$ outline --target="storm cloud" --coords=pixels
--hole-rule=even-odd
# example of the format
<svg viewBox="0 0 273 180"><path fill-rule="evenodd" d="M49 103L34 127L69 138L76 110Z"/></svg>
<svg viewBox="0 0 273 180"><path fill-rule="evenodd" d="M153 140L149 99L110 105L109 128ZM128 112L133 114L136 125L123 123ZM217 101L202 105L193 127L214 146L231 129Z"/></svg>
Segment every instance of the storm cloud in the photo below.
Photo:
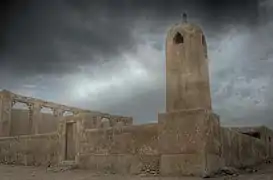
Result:
<svg viewBox="0 0 273 180"><path fill-rule="evenodd" d="M8 1L1 17L1 28L0 71L0 88L7 89L23 94L79 107L119 114L133 116L137 123L156 121L158 112L164 112L165 106L165 57L164 50L165 36L169 27L175 23L181 21L181 14L187 11L190 21L200 24L203 28L207 37L209 48L211 87L214 109L222 118L223 124L230 125L271 124L273 99L272 90L273 63L272 54L272 17L270 13L272 6L272 1L245 0L238 1L228 0L221 1L213 0L167 0L151 0L115 1L105 0L95 1L81 0L77 1L69 0L49 1L35 0L26 1Z"/></svg>

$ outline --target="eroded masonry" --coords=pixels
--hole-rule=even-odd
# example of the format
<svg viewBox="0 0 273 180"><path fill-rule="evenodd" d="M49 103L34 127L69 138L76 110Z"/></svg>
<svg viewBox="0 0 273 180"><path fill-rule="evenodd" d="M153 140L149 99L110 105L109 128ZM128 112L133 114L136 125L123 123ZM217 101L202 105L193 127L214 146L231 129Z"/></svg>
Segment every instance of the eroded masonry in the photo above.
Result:
<svg viewBox="0 0 273 180"><path fill-rule="evenodd" d="M158 123L134 125L131 117L118 116L61 105L32 98L24 97L5 90L0 92L0 161L4 163L23 165L55 165L69 163L75 164L80 168L96 171L110 171L114 173L130 174L149 173L172 176L183 175L192 175L201 176L213 173L225 166L239 167L255 165L269 158L273 158L273 131L266 127L226 128L220 126L219 116L212 111L210 92L207 48L205 35L199 26L189 23L182 23L173 26L167 34L166 45L166 112L158 114ZM24 103L25 110L16 108L17 103ZM42 110L48 108L51 113Z"/></svg>

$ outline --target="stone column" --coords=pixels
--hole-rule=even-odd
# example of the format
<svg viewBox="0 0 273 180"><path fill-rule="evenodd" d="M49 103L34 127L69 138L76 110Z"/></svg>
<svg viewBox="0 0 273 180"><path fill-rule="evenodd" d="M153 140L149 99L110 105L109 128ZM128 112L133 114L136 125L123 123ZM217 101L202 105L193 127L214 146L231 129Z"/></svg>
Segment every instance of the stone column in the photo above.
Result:
<svg viewBox="0 0 273 180"><path fill-rule="evenodd" d="M10 136L11 134L11 118L12 102L12 98L11 93L5 90L4 90L0 92L0 137L5 136Z"/></svg>
<svg viewBox="0 0 273 180"><path fill-rule="evenodd" d="M57 130L59 142L58 153L58 163L60 163L65 160L65 153L66 137L66 122L65 117L60 117L58 121L58 125Z"/></svg>
<svg viewBox="0 0 273 180"><path fill-rule="evenodd" d="M59 119L63 116L64 110L60 109L53 109L53 114L55 118L56 116L57 120L61 120Z"/></svg>
<svg viewBox="0 0 273 180"><path fill-rule="evenodd" d="M41 120L42 116L41 111L40 113L42 107L40 103L36 102L32 103L30 103L28 104L29 108L29 133L32 134L39 134L39 123Z"/></svg>
<svg viewBox="0 0 273 180"><path fill-rule="evenodd" d="M76 155L75 160L76 164L80 165L81 159L80 154L81 154L83 150L81 149L82 145L82 142L85 142L86 136L86 130L84 124L85 126L85 120L86 120L84 116L79 113L80 114L76 115L76 134L77 132L76 139Z"/></svg>

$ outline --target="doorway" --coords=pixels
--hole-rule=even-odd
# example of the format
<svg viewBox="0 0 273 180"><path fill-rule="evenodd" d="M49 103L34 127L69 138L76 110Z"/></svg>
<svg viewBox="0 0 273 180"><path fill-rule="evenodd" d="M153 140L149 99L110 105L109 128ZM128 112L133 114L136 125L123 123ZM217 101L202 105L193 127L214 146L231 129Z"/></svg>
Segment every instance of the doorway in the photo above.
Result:
<svg viewBox="0 0 273 180"><path fill-rule="evenodd" d="M66 123L66 133L65 150L65 160L72 161L76 160L75 159L76 153L76 123L72 122L73 123Z"/></svg>

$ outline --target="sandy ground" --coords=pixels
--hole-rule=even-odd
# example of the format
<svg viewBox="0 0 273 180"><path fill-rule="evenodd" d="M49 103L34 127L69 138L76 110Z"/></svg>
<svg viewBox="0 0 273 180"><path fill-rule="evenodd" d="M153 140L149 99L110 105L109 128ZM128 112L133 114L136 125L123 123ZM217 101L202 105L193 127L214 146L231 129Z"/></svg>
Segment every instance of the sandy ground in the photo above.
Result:
<svg viewBox="0 0 273 180"><path fill-rule="evenodd" d="M181 177L177 178L173 177L155 177L133 176L127 177L129 176L111 175L101 175L95 174L89 171L83 170L72 170L61 172L57 172L47 171L46 168L40 167L36 167L14 166L0 165L0 180L123 180L121 179L128 180L179 180L199 180L202 178L190 177ZM273 180L273 164L268 165L263 165L257 168L258 170L257 172L249 174L242 174L238 176L226 176L215 178L209 178L215 180Z"/></svg>

